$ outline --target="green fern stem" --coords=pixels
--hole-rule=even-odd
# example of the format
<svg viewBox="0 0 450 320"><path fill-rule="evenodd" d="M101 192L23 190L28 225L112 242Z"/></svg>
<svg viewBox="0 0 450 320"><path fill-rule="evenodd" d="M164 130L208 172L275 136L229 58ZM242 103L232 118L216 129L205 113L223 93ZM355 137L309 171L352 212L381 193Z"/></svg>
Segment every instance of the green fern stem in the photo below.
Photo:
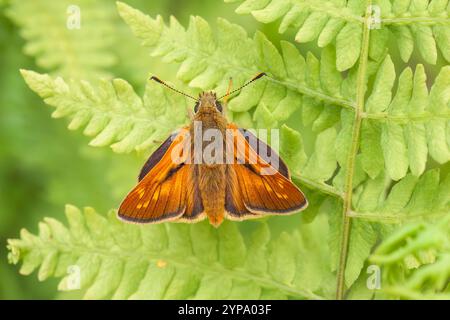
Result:
<svg viewBox="0 0 450 320"><path fill-rule="evenodd" d="M363 118L379 120L397 121L400 122L411 121L424 122L432 120L450 120L450 113L431 114L431 113L416 114L398 115L389 114L385 112L380 113L362 113Z"/></svg>
<svg viewBox="0 0 450 320"><path fill-rule="evenodd" d="M363 119L362 115L364 111L366 84L365 86L368 59L369 39L370 34L371 12L370 8L372 1L367 0L366 12L364 22L363 39L357 78L357 85L356 98L357 104L355 110L355 114L352 132L352 141L345 170L346 175L344 192L342 220L343 218L340 247L340 255L337 273L336 299L342 300L344 296L345 286L345 272L351 228L351 216L353 189L353 179L356 157L358 150L361 125Z"/></svg>
<svg viewBox="0 0 450 320"><path fill-rule="evenodd" d="M281 81L271 77L267 75L266 79L273 82L292 89L297 91L302 94L327 103L333 106L340 106L343 108L354 111L356 108L356 104L352 101L347 99L334 97L324 93L317 90L312 89L305 85L302 85L289 80L285 80Z"/></svg>
<svg viewBox="0 0 450 320"><path fill-rule="evenodd" d="M420 17L406 17L386 18L382 19L382 23L385 24L393 24L402 25L411 24L415 24L419 23L425 25L448 25L450 22L448 18L449 17L424 17L418 16Z"/></svg>
<svg viewBox="0 0 450 320"><path fill-rule="evenodd" d="M361 219L380 223L380 222L388 224L399 224L407 221L411 222L412 221L420 220L425 218L432 219L436 219L441 218L449 214L449 210L441 210L431 213L428 211L423 211L418 213L410 214L387 213L373 212L367 212L361 213L353 211L350 211L348 215L350 218Z"/></svg>
<svg viewBox="0 0 450 320"><path fill-rule="evenodd" d="M296 183L297 181L301 184L305 185L310 188L314 189L319 190L324 193L335 197L342 198L343 198L343 194L338 190L336 188L325 183L315 181L303 175L292 173L291 177Z"/></svg>

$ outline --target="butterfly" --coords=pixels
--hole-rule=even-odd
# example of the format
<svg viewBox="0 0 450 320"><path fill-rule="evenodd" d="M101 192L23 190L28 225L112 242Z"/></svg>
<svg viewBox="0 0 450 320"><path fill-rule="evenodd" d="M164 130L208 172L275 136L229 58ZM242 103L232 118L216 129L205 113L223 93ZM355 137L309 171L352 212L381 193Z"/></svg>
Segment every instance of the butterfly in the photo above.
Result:
<svg viewBox="0 0 450 320"><path fill-rule="evenodd" d="M246 219L259 218L268 215L284 215L294 213L306 208L308 203L302 191L291 181L288 168L276 152L249 131L227 121L224 107L229 96L265 75L260 73L238 89L231 91L231 81L226 95L218 98L214 92L202 92L197 99L178 90L156 77L151 79L195 101L194 112L188 110L191 123L171 134L148 159L141 170L138 183L124 199L118 211L118 217L126 222L141 223L157 223L170 221L192 223L208 218L213 226L218 227L225 219L241 221ZM220 102L224 98L224 105ZM208 132L209 137L204 139Z"/></svg>

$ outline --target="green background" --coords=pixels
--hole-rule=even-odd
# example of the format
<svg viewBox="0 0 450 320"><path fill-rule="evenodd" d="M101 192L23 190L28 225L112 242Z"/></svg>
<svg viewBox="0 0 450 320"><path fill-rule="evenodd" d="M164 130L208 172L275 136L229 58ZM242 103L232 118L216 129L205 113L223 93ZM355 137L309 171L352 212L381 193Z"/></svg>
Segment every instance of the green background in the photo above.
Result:
<svg viewBox="0 0 450 320"><path fill-rule="evenodd" d="M24 68L42 73L47 72L58 75L58 71L25 52L26 38L18 21L12 15L10 9L14 2L27 2L35 0L0 0L0 299L49 299L80 298L82 293L57 293L56 288L58 280L54 279L39 283L35 275L24 277L18 274L18 267L7 263L6 239L18 237L21 227L36 233L39 220L47 216L64 221L64 204L69 203L79 207L90 206L103 213L116 206L135 182L140 168L148 154L115 154L106 148L95 148L88 146L89 139L80 132L66 130L67 120L51 120L52 109L27 87L19 71ZM157 59L151 59L117 14L115 1L105 0L105 13L116 20L115 29L108 32L115 37L111 44L112 53L118 59L106 70L109 77L126 79L141 95L149 74L158 74L161 79L175 81L176 66L163 64ZM219 16L244 27L250 35L260 29L276 46L282 38L293 43L295 31L278 34L276 23L266 24L259 23L249 15L238 15L234 13L235 5L226 4L220 1L191 0L187 1L171 0L157 1L127 0L126 3L152 16L161 14L167 22L170 15L175 15L182 25L187 26L190 15L199 15L212 24ZM297 46L302 53L309 51L318 52L314 42ZM432 80L436 73L444 63L441 58L436 66L426 66ZM405 68L395 49L390 53L395 65ZM61 9L59 19L63 28L68 13ZM422 60L413 56L407 64L414 66ZM89 75L93 78L104 77L103 73ZM450 168L447 164L443 169L446 174ZM78 1L66 1L71 4Z"/></svg>
<svg viewBox="0 0 450 320"><path fill-rule="evenodd" d="M105 148L93 148L88 146L89 139L80 132L67 131L67 120L54 120L50 117L52 110L35 94L27 87L19 71L23 68L46 73L54 70L45 68L24 52L25 41L21 35L21 27L11 18L9 1L5 1L0 7L0 244L0 299L39 299L64 298L67 294L56 293L57 280L53 278L40 284L35 276L24 277L18 274L18 266L9 265L7 261L6 239L17 237L21 228L36 232L38 221L47 216L64 220L64 204L69 203L79 207L92 206L100 212L104 212L117 205L134 182L146 155L118 155ZM273 40L289 38L291 34L279 35L274 25L260 24L250 17L235 15L234 6L218 1L203 1L199 0L181 1L171 0L157 1L131 0L128 4L152 15L161 14L166 20L173 14L182 24L186 25L190 15L199 15L209 21L214 21L218 15L243 26L251 33L258 29L263 31ZM117 32L129 32L127 38L131 45L120 49L122 57L135 62L134 68L129 68L129 61L118 61L108 70L113 77L120 77L131 82L142 92L148 74L152 72L167 80L175 80L176 69L158 64L157 60L148 56L116 13L116 1L105 1L110 8L108 14L117 15ZM62 22L67 16L67 12L60 11ZM138 49L143 53L138 57L133 56ZM81 8L81 20L84 15Z"/></svg>

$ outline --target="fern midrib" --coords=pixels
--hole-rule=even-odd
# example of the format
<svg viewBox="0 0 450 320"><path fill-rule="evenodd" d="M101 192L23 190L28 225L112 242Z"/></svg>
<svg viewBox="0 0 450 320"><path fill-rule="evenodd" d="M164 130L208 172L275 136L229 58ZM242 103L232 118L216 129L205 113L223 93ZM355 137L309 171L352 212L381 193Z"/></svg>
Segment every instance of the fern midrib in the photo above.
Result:
<svg viewBox="0 0 450 320"><path fill-rule="evenodd" d="M353 184L353 178L355 167L356 156L358 152L359 145L360 131L365 102L366 78L368 59L369 44L371 15L370 8L372 1L367 0L366 5L366 12L363 27L363 34L360 60L357 77L357 86L356 95L357 107L355 110L355 116L353 124L352 137L352 141L346 167L343 206L340 253L337 276L336 299L341 300L344 298L345 284L345 272L349 245L351 226L351 218L349 214L352 208Z"/></svg>
<svg viewBox="0 0 450 320"><path fill-rule="evenodd" d="M397 121L401 122L404 121L408 121L424 122L432 120L450 120L450 113L435 113L437 114L432 113L412 114L391 114L384 112L379 113L362 113L362 117L364 118L378 120Z"/></svg>
<svg viewBox="0 0 450 320"><path fill-rule="evenodd" d="M311 188L313 188L330 195L335 197L342 198L343 194L339 190L332 186L322 182L318 182L313 180L302 174L293 173L292 175L291 173L291 178L298 181L303 184Z"/></svg>
<svg viewBox="0 0 450 320"><path fill-rule="evenodd" d="M110 258L120 258L124 261L130 260L130 258L138 258L147 260L151 262L157 261L162 259L170 264L177 265L182 268L188 269L199 270L205 274L210 274L222 276L227 274L230 278L256 282L260 287L277 290L287 295L303 299L304 298L315 300L324 300L325 298L307 290L295 288L285 284L277 282L272 279L250 274L245 272L241 269L235 269L231 270L223 267L217 263L213 265L207 265L199 261L196 257L192 255L190 260L183 260L172 255L161 253L163 252L141 250L131 251L120 250L120 251L103 250L96 247L88 247L66 243L59 242L54 239L51 241L41 239L42 246L34 246L32 250L37 250L40 252L47 252L52 249L60 253L78 253L78 256L90 254L95 254ZM116 243L116 248L121 248Z"/></svg>
<svg viewBox="0 0 450 320"><path fill-rule="evenodd" d="M406 220L410 222L415 219L428 218L438 218L449 214L450 208L442 210L432 212L431 214L430 211L423 211L410 214L406 214L379 212L362 212L350 211L348 215L352 218L363 219L370 221L388 223L394 223L396 224L404 222Z"/></svg>
<svg viewBox="0 0 450 320"><path fill-rule="evenodd" d="M289 87L294 89L300 93L307 96L318 99L327 103L337 105L347 109L354 110L356 107L356 103L350 100L347 100L343 98L336 97L330 96L323 92L313 89L294 81L290 80L281 81L269 76L266 78L274 82L281 84L286 87Z"/></svg>
<svg viewBox="0 0 450 320"><path fill-rule="evenodd" d="M400 25L413 24L418 24L418 23L426 25L445 25L450 24L450 17L427 17L418 16L414 17L407 17L383 18L381 19L381 23L394 25L396 24Z"/></svg>

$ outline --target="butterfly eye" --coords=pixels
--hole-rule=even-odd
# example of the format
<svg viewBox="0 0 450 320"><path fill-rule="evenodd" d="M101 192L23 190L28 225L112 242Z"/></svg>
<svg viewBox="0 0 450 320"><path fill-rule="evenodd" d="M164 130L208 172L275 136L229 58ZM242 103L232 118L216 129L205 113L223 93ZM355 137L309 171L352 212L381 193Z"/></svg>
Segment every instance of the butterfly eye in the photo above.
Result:
<svg viewBox="0 0 450 320"><path fill-rule="evenodd" d="M216 101L215 105L219 112L222 112L223 109L221 103L217 101Z"/></svg>
<svg viewBox="0 0 450 320"><path fill-rule="evenodd" d="M194 107L194 112L197 113L198 111L199 106L199 102L197 102Z"/></svg>

